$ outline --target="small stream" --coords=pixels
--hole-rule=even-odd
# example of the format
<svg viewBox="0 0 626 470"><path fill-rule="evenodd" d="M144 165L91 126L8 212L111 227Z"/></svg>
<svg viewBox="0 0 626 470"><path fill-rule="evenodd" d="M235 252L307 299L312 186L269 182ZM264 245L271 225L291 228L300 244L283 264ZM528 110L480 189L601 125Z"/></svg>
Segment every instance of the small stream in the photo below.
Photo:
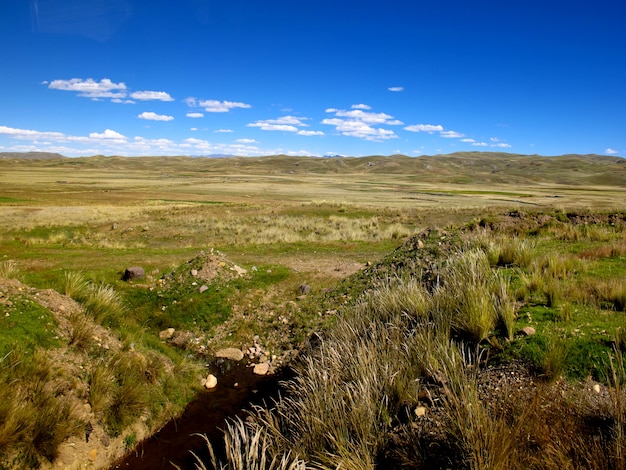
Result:
<svg viewBox="0 0 626 470"><path fill-rule="evenodd" d="M241 364L224 361L211 367L211 371L218 379L218 384L215 390L201 392L193 401L188 404L181 416L169 422L155 434L140 443L124 457L111 465L110 470L158 470L162 469L173 470L177 466L184 470L194 470L196 461L190 450L200 457L210 469L209 456L204 439L193 434L199 433L207 435L218 455L222 453L223 443L223 431L227 418L245 415L245 411L253 404L269 403L279 395L279 381L285 379L284 375L257 376L252 373L252 369Z"/></svg>

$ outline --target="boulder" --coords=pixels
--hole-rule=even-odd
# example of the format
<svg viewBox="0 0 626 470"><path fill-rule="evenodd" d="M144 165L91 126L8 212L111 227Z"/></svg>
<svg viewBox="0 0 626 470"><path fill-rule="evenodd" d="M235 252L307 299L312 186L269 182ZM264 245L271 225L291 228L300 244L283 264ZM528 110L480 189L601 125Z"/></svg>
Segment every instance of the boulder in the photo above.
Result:
<svg viewBox="0 0 626 470"><path fill-rule="evenodd" d="M174 335L175 331L175 329L170 327L165 330L161 331L159 334L159 338L163 340L171 339Z"/></svg>
<svg viewBox="0 0 626 470"><path fill-rule="evenodd" d="M225 348L217 351L215 355L216 358L221 358L230 360L235 361L239 361L243 359L244 353L240 349L236 348Z"/></svg>
<svg viewBox="0 0 626 470"><path fill-rule="evenodd" d="M204 387L209 390L210 390L214 389L217 385L217 379L213 374L209 374L205 382Z"/></svg>
<svg viewBox="0 0 626 470"><path fill-rule="evenodd" d="M253 371L254 374L263 376L268 374L270 370L270 363L268 362L264 362L255 365Z"/></svg>
<svg viewBox="0 0 626 470"><path fill-rule="evenodd" d="M517 333L518 335L525 336L531 336L535 334L536 332L535 328L530 326L526 326L526 327L520 329Z"/></svg>
<svg viewBox="0 0 626 470"><path fill-rule="evenodd" d="M130 267L126 268L124 274L122 278L122 280L126 281L130 280L143 279L145 276L145 272L143 268L141 267L136 266L134 267Z"/></svg>

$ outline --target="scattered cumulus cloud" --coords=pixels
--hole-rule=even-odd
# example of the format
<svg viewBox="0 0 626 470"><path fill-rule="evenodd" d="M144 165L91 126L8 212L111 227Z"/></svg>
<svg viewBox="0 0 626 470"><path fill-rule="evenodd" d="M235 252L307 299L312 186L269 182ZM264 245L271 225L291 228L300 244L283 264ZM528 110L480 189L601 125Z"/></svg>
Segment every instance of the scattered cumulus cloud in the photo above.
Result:
<svg viewBox="0 0 626 470"><path fill-rule="evenodd" d="M160 91L137 91L139 92L134 92L129 95L133 99L145 101L148 100L173 101L175 100L168 93Z"/></svg>
<svg viewBox="0 0 626 470"><path fill-rule="evenodd" d="M446 138L459 138L464 137L464 134L462 134L458 132L450 130L448 131L442 131L440 132L440 136Z"/></svg>
<svg viewBox="0 0 626 470"><path fill-rule="evenodd" d="M195 112L190 112L186 114L186 117L193 118L200 118L204 117L204 115L203 113Z"/></svg>
<svg viewBox="0 0 626 470"><path fill-rule="evenodd" d="M69 80L54 80L50 82L46 81L42 82L43 85L47 85L49 89L76 92L78 96L90 98L94 100L109 99L115 103L134 104L135 100L144 101L156 100L161 101L174 101L174 98L164 91L143 91L129 92L127 85L123 82L116 83L106 77L98 81L91 78L84 79L78 78L73 78Z"/></svg>
<svg viewBox="0 0 626 470"><path fill-rule="evenodd" d="M66 91L78 92L79 96L95 99L103 98L120 99L127 97L127 89L126 84L122 82L116 84L106 77L98 82L91 78L85 79L74 78L69 80L54 80L48 84L48 88Z"/></svg>
<svg viewBox="0 0 626 470"><path fill-rule="evenodd" d="M605 151L605 154L610 155L614 155L619 153L619 151L611 148L607 148Z"/></svg>
<svg viewBox="0 0 626 470"><path fill-rule="evenodd" d="M334 108L325 109L327 113L332 113L336 117L323 119L321 124L335 126L336 131L342 135L360 138L365 140L378 142L398 137L393 130L374 126L391 125L399 125L404 124L389 114L364 111L372 108L366 105L353 105L351 110L345 110Z"/></svg>
<svg viewBox="0 0 626 470"><path fill-rule="evenodd" d="M475 146L485 147L489 146L489 144L485 142L474 142L470 145Z"/></svg>
<svg viewBox="0 0 626 470"><path fill-rule="evenodd" d="M492 144L491 147L507 148L511 148L511 145L507 143L503 142L497 142L499 143Z"/></svg>
<svg viewBox="0 0 626 470"><path fill-rule="evenodd" d="M309 118L301 118L289 115L275 119L260 120L247 124L247 127L255 127L267 131L275 131L292 132L300 135L307 136L324 135L323 131L316 131L300 129L303 127L309 127L304 121Z"/></svg>
<svg viewBox="0 0 626 470"><path fill-rule="evenodd" d="M213 132L217 133L231 133L235 132L231 129L218 129Z"/></svg>
<svg viewBox="0 0 626 470"><path fill-rule="evenodd" d="M350 107L353 109L358 109L369 110L372 108L368 105L364 104L355 104Z"/></svg>
<svg viewBox="0 0 626 470"><path fill-rule="evenodd" d="M113 130L106 128L104 132L100 133L93 132L89 134L89 137L93 139L113 139L117 140L126 141L127 139L125 136Z"/></svg>
<svg viewBox="0 0 626 470"><path fill-rule="evenodd" d="M183 100L188 106L193 107L202 107L208 112L218 113L223 112L228 112L233 109L238 108L247 109L253 107L248 103L228 101L210 100L200 100L193 97L189 97Z"/></svg>
<svg viewBox="0 0 626 470"><path fill-rule="evenodd" d="M302 150L294 152L287 149L275 148L261 148L255 145L255 142L215 143L206 140L191 138L180 141L174 141L166 138L150 139L139 136L128 138L115 130L107 129L101 132L93 132L84 136L68 135L60 132L13 128L6 126L0 126L0 135L19 141L19 144L6 147L6 151L38 151L57 152L67 156L78 156L102 154L117 155L197 155L224 154L246 156L256 156L269 155L288 152L295 155L312 155L312 152Z"/></svg>
<svg viewBox="0 0 626 470"><path fill-rule="evenodd" d="M256 140L252 139L242 138L241 139L237 139L236 142L246 144L256 143Z"/></svg>
<svg viewBox="0 0 626 470"><path fill-rule="evenodd" d="M435 132L440 132L444 131L444 127L440 125L424 124L416 124L414 125L410 125L403 128L408 131L415 132L426 132L431 134Z"/></svg>
<svg viewBox="0 0 626 470"><path fill-rule="evenodd" d="M396 86L392 87L389 87L388 90L392 92L400 92L404 91L404 87L400 86Z"/></svg>
<svg viewBox="0 0 626 470"><path fill-rule="evenodd" d="M143 112L137 116L138 118L146 120L163 121L170 121L174 119L174 117L172 116L167 115L163 115L152 112Z"/></svg>

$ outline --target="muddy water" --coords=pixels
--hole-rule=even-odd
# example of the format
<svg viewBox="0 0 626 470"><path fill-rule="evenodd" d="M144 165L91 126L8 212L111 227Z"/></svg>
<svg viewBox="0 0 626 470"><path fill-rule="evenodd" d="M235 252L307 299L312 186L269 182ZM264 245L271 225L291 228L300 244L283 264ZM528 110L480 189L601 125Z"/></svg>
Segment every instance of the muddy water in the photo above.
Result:
<svg viewBox="0 0 626 470"><path fill-rule="evenodd" d="M144 470L176 469L175 465L184 470L195 469L195 460L190 450L208 464L209 457L205 442L201 437L193 435L198 433L207 435L218 452L223 442L223 435L221 430L225 428L225 420L230 417L243 416L252 404L260 404L264 401L269 402L278 395L279 383L285 376L280 374L262 377L254 375L251 368L226 361L211 367L211 371L218 377L217 389L200 393L186 408L181 416L169 422L157 433L139 444L121 460L113 464L110 469Z"/></svg>

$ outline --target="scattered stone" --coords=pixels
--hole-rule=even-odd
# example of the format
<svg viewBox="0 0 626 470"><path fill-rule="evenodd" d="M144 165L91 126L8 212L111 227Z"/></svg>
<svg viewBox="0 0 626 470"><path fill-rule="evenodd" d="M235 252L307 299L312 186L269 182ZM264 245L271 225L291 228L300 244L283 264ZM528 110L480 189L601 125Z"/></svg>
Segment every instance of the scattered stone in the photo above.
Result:
<svg viewBox="0 0 626 470"><path fill-rule="evenodd" d="M134 231L134 228L133 227L129 227L124 229L121 231L121 234L123 234Z"/></svg>
<svg viewBox="0 0 626 470"><path fill-rule="evenodd" d="M299 290L300 294L301 294L305 295L310 293L311 292L311 288L309 285L303 284L304 285L300 285Z"/></svg>
<svg viewBox="0 0 626 470"><path fill-rule="evenodd" d="M207 291L209 289L207 285L202 285L199 289L199 293L203 293Z"/></svg>
<svg viewBox="0 0 626 470"><path fill-rule="evenodd" d="M536 334L536 332L535 328L530 326L526 326L526 327L520 329L517 333L518 335L525 336L531 336L535 334Z"/></svg>
<svg viewBox="0 0 626 470"><path fill-rule="evenodd" d="M209 390L210 390L214 389L217 385L217 379L213 374L209 374L205 382L204 387Z"/></svg>
<svg viewBox="0 0 626 470"><path fill-rule="evenodd" d="M270 363L268 362L264 362L255 365L253 371L254 374L263 376L268 374L270 369Z"/></svg>
<svg viewBox="0 0 626 470"><path fill-rule="evenodd" d="M88 459L94 463L97 457L97 449L93 448L95 449L91 449L88 453Z"/></svg>
<svg viewBox="0 0 626 470"><path fill-rule="evenodd" d="M226 359L234 361L239 361L243 359L244 353L240 349L236 348L224 348L226 349L221 349L216 352L215 357L220 358Z"/></svg>
<svg viewBox="0 0 626 470"><path fill-rule="evenodd" d="M190 272L190 273L193 277L197 277L198 273L198 270L194 269L193 268Z"/></svg>
<svg viewBox="0 0 626 470"><path fill-rule="evenodd" d="M418 239L417 245L418 249L422 249L424 248L424 244L423 241Z"/></svg>
<svg viewBox="0 0 626 470"><path fill-rule="evenodd" d="M601 392L601 388L600 384L594 384L593 387L593 391L598 394L602 393Z"/></svg>
<svg viewBox="0 0 626 470"><path fill-rule="evenodd" d="M165 330L161 331L159 334L159 338L163 340L171 339L174 335L175 331L175 329L170 327Z"/></svg>
<svg viewBox="0 0 626 470"><path fill-rule="evenodd" d="M118 224L117 223L113 223L111 227L111 230L116 230L118 228Z"/></svg>
<svg viewBox="0 0 626 470"><path fill-rule="evenodd" d="M422 406L417 406L414 411L414 413L416 416L417 417L423 417L426 413L427 410L426 407Z"/></svg>
<svg viewBox="0 0 626 470"><path fill-rule="evenodd" d="M137 267L127 267L122 278L125 281L139 279L143 279L145 276L145 272L143 268L141 267L135 266Z"/></svg>

